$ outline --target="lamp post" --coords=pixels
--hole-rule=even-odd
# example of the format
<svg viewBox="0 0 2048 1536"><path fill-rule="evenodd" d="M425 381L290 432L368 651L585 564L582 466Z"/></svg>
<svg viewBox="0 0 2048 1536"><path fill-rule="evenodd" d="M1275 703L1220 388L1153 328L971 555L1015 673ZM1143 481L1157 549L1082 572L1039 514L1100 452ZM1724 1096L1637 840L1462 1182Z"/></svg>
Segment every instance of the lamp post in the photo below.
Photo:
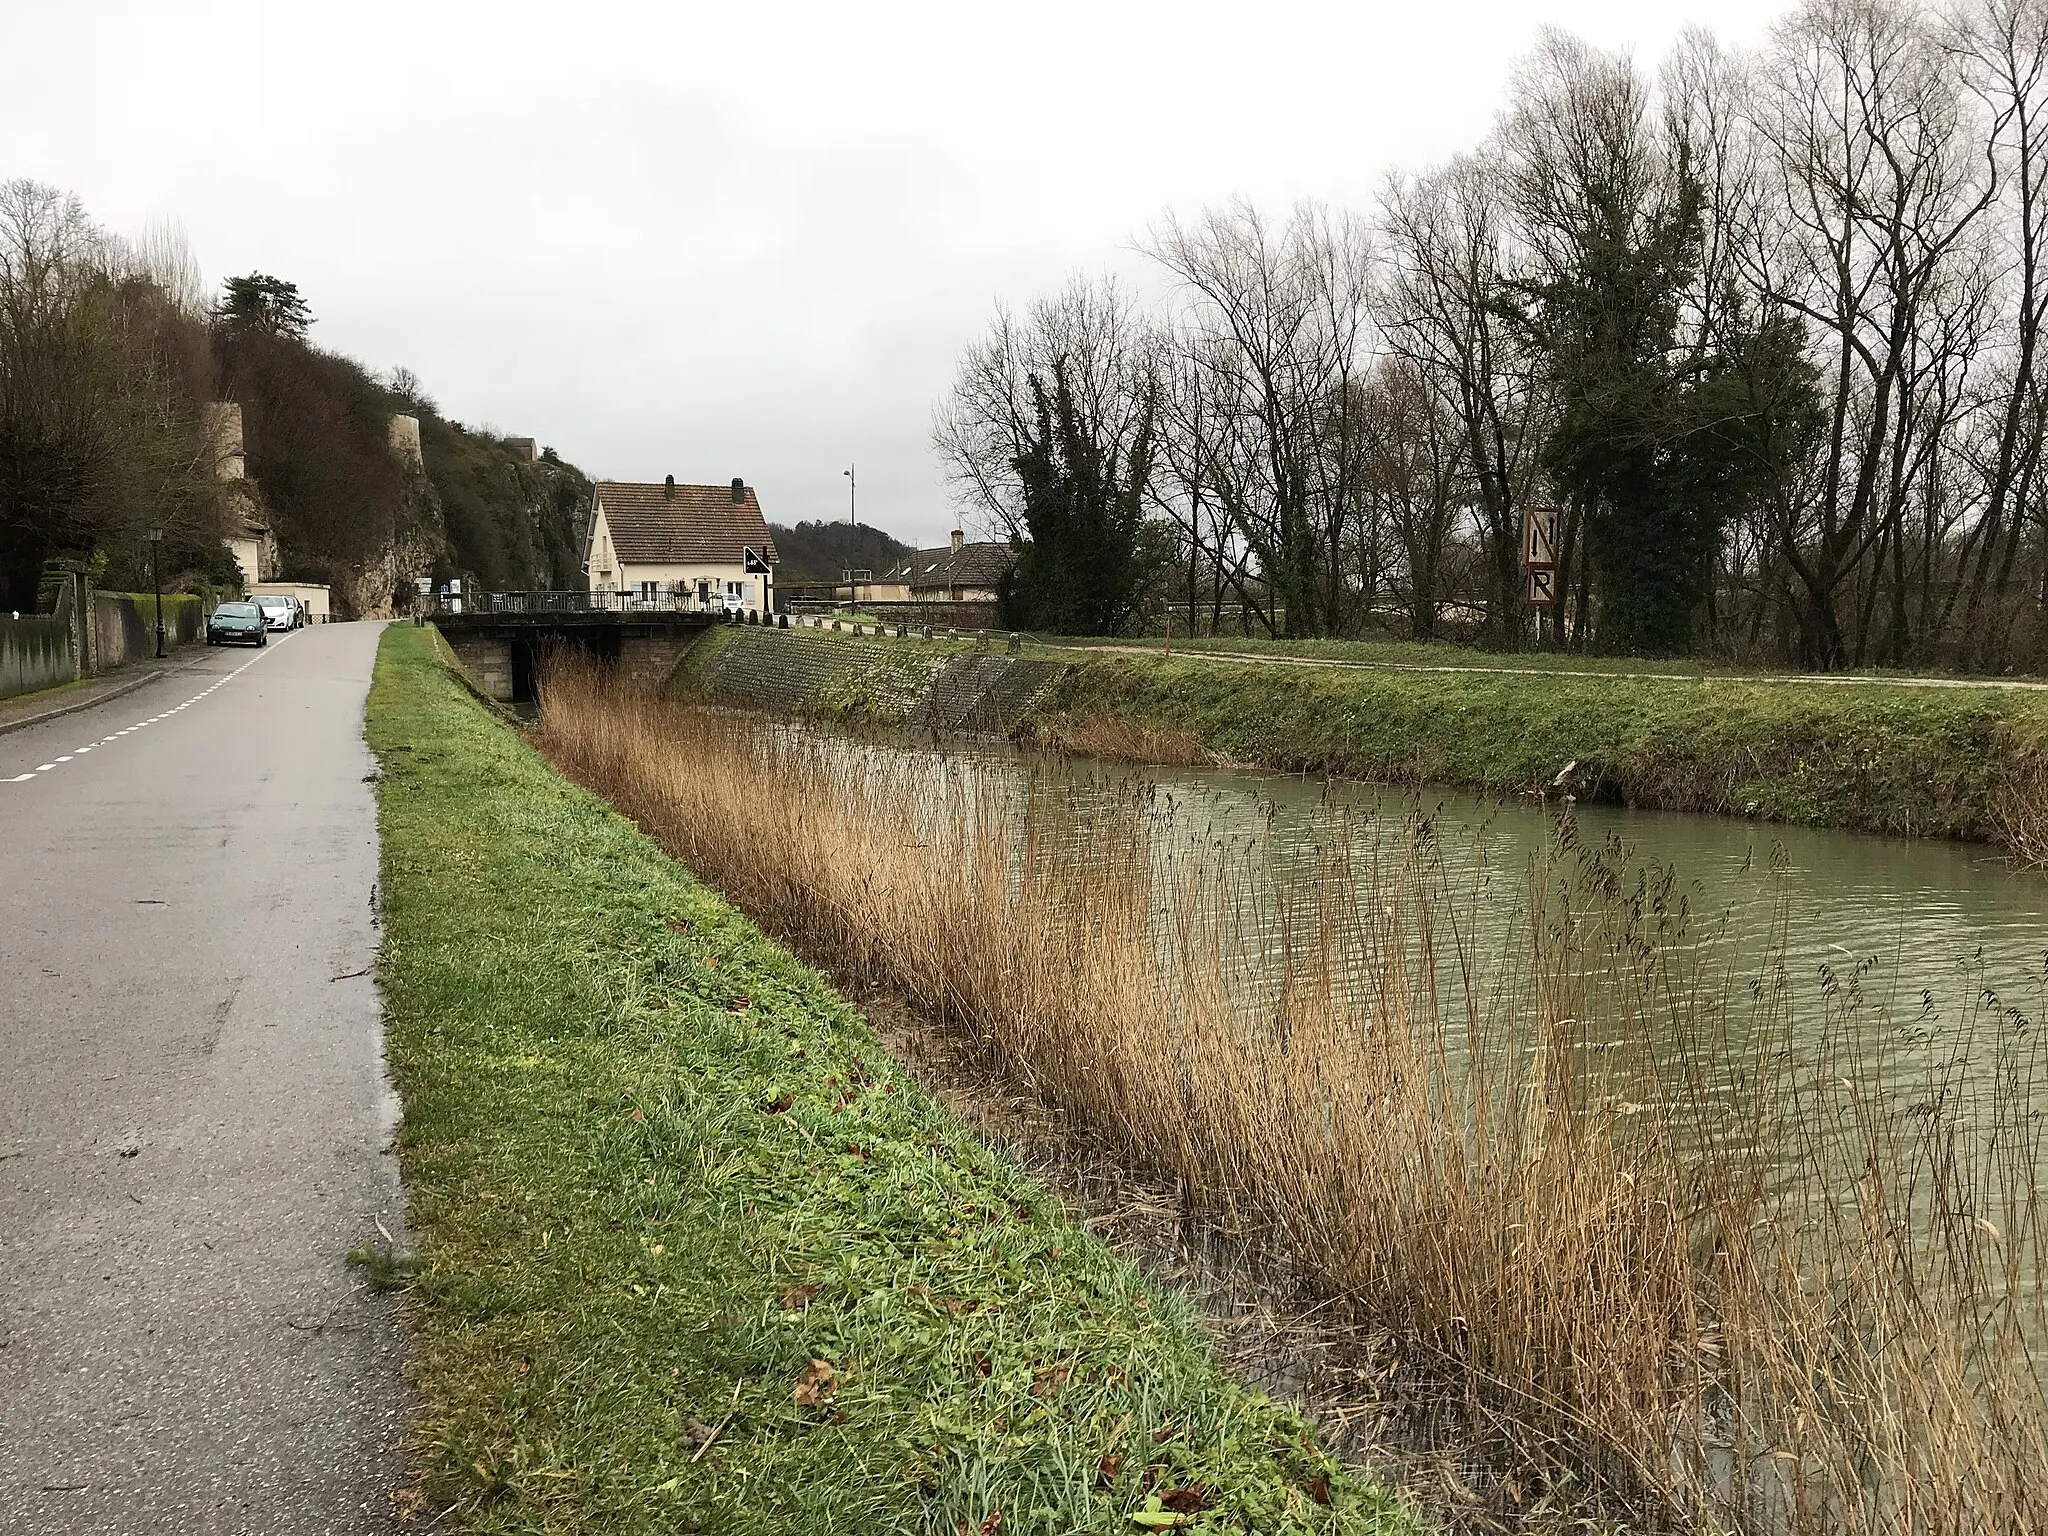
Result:
<svg viewBox="0 0 2048 1536"><path fill-rule="evenodd" d="M857 485L854 466L850 465L843 473L849 481L849 529L857 528L856 505L856 493ZM849 568L848 573L849 599L849 607L857 615L859 610L857 590ZM852 552L849 546L849 559Z"/></svg>
<svg viewBox="0 0 2048 1536"><path fill-rule="evenodd" d="M163 536L162 527L152 527L147 534L151 549L152 578L155 601L155 655L159 660L167 655L163 615L160 570L160 553Z"/></svg>

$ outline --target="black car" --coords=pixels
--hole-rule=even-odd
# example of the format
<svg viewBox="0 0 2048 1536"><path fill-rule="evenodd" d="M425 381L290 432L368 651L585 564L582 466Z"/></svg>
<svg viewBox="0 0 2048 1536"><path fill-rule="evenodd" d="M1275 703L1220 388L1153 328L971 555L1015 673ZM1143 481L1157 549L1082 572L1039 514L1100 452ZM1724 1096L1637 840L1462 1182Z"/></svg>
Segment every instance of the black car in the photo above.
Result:
<svg viewBox="0 0 2048 1536"><path fill-rule="evenodd" d="M229 602L218 605L207 621L207 644L250 643L260 647L267 644L265 617L260 607L252 602Z"/></svg>

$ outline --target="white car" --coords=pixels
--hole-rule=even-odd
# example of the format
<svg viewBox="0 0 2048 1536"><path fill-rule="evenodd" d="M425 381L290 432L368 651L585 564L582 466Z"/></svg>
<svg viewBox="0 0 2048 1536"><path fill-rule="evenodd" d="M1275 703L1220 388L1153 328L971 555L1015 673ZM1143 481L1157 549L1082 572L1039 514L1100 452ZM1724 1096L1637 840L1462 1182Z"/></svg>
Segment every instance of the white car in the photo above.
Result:
<svg viewBox="0 0 2048 1536"><path fill-rule="evenodd" d="M267 631L288 632L300 626L300 606L296 598L283 594L259 594L253 600L262 611Z"/></svg>

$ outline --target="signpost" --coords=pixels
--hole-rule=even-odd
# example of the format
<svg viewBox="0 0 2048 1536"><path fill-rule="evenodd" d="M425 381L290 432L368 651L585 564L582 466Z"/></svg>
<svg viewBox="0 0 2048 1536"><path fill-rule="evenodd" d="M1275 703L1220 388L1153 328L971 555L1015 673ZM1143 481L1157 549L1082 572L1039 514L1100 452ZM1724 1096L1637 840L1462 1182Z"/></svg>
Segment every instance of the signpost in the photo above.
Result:
<svg viewBox="0 0 2048 1536"><path fill-rule="evenodd" d="M1556 567L1556 544L1559 510L1555 508L1532 507L1525 509L1523 565L1528 571L1540 569L1554 572Z"/></svg>
<svg viewBox="0 0 2048 1536"><path fill-rule="evenodd" d="M1524 510L1523 544L1523 565L1525 573L1525 602L1538 610L1538 641L1542 638L1543 614L1547 612L1555 618L1558 599L1556 570L1559 509L1548 507L1529 507Z"/></svg>

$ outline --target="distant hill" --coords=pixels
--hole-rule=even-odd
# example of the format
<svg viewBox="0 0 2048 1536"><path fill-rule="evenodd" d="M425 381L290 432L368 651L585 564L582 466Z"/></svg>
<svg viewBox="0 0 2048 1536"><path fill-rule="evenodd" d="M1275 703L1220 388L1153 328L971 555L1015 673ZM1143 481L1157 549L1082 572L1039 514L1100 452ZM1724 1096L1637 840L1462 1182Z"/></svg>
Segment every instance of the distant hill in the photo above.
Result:
<svg viewBox="0 0 2048 1536"><path fill-rule="evenodd" d="M910 548L878 528L862 524L805 521L792 526L770 524L780 561L776 571L777 584L797 582L838 582L846 569L869 569L878 573L901 560Z"/></svg>

